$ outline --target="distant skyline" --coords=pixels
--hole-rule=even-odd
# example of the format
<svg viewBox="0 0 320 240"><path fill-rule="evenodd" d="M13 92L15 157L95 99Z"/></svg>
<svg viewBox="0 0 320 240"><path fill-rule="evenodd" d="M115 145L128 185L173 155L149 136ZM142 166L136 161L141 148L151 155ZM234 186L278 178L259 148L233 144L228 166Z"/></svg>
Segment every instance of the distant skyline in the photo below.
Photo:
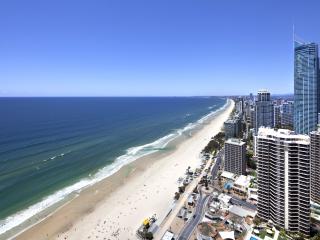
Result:
<svg viewBox="0 0 320 240"><path fill-rule="evenodd" d="M232 95L255 93L260 89L266 88L273 94L282 94L293 93L293 23L297 35L308 42L320 43L320 2L316 0L297 1L253 0L236 1L190 0L151 0L67 1L18 1L13 0L0 2L0 96L175 96Z"/></svg>

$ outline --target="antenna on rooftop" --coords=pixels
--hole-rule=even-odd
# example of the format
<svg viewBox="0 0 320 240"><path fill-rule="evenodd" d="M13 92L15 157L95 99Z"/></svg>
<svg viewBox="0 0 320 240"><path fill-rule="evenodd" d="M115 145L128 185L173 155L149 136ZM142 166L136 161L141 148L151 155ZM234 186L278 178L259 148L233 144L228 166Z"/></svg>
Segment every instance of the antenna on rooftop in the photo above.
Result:
<svg viewBox="0 0 320 240"><path fill-rule="evenodd" d="M293 39L292 45L293 43L293 49L295 49L297 41L297 37L295 31L295 25L293 20L292 32L293 30L292 34L294 35L292 35Z"/></svg>
<svg viewBox="0 0 320 240"><path fill-rule="evenodd" d="M296 34L295 29L295 25L293 22L293 46L295 49L296 44L302 45L307 43L307 41L306 41L302 38Z"/></svg>

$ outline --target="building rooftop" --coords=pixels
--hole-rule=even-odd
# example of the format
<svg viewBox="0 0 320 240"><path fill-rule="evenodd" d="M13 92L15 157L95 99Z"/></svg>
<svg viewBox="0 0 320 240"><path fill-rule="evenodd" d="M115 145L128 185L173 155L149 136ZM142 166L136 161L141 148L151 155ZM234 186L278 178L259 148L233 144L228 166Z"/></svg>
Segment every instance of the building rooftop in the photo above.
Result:
<svg viewBox="0 0 320 240"><path fill-rule="evenodd" d="M241 146L245 144L245 142L240 139L235 138L231 138L227 140L226 143L230 144L237 145Z"/></svg>
<svg viewBox="0 0 320 240"><path fill-rule="evenodd" d="M221 177L227 178L228 179L232 179L233 180L235 176L236 175L230 172L224 171L223 171L221 175Z"/></svg>
<svg viewBox="0 0 320 240"><path fill-rule="evenodd" d="M256 213L257 212L247 209L246 209L236 205L234 205L230 207L229 212L233 214L244 218L245 217L249 216L251 217L255 217Z"/></svg>
<svg viewBox="0 0 320 240"><path fill-rule="evenodd" d="M227 205L230 201L232 197L225 194L221 193L218 198L220 201Z"/></svg>
<svg viewBox="0 0 320 240"><path fill-rule="evenodd" d="M258 92L258 94L266 93L270 93L269 90L265 89L260 89Z"/></svg>
<svg viewBox="0 0 320 240"><path fill-rule="evenodd" d="M174 234L172 232L166 231L162 238L162 240L172 240L174 236Z"/></svg>
<svg viewBox="0 0 320 240"><path fill-rule="evenodd" d="M235 239L234 231L226 231L222 232L223 231L219 232L219 236L220 235L222 239Z"/></svg>
<svg viewBox="0 0 320 240"><path fill-rule="evenodd" d="M237 123L237 119L233 118L234 119L229 119L224 122L224 123L229 124L233 124Z"/></svg>
<svg viewBox="0 0 320 240"><path fill-rule="evenodd" d="M236 185L247 188L248 187L249 187L251 179L254 177L250 176L247 176L241 175L237 178L236 179L234 183L234 185Z"/></svg>
<svg viewBox="0 0 320 240"><path fill-rule="evenodd" d="M320 135L320 124L318 125L318 129L316 131L312 131L311 134ZM319 116L320 117L320 116ZM319 119L320 119L320 118Z"/></svg>
<svg viewBox="0 0 320 240"><path fill-rule="evenodd" d="M280 129L276 130L272 128L260 127L258 133L258 137L273 138L279 138L284 140L282 141L292 141L302 143L309 144L310 140L309 135L295 134L295 132L287 129Z"/></svg>

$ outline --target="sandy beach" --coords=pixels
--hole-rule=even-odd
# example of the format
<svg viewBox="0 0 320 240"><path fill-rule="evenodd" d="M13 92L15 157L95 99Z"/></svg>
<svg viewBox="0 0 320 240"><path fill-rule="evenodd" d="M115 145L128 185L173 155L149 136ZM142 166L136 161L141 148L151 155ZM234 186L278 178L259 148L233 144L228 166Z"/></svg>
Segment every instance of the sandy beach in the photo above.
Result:
<svg viewBox="0 0 320 240"><path fill-rule="evenodd" d="M155 214L160 220L166 215L173 201L174 194L177 190L179 177L184 175L185 171L188 166L195 167L199 164L199 154L213 136L219 132L224 122L229 116L234 106L234 102L230 102L227 108L219 113L213 120L206 124L192 136L179 143L175 149L168 154L164 154L157 158L145 157L137 160L125 166L113 175L98 183L82 191L78 196L55 212L47 218L14 238L15 239L122 239L136 239L135 232L145 218Z"/></svg>

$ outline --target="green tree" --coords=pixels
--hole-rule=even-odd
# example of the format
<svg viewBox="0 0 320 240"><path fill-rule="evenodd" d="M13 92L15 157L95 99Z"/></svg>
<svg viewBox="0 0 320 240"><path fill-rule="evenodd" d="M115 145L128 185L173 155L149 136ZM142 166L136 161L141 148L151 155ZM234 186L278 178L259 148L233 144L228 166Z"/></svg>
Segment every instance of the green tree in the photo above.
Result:
<svg viewBox="0 0 320 240"><path fill-rule="evenodd" d="M257 226L261 224L261 219L260 218L256 216L253 221L253 223Z"/></svg>
<svg viewBox="0 0 320 240"><path fill-rule="evenodd" d="M183 194L185 190L185 186L183 185L181 186L179 186L179 191L180 195L182 192Z"/></svg>
<svg viewBox="0 0 320 240"><path fill-rule="evenodd" d="M280 231L280 236L285 238L286 234L286 233L285 229L281 228Z"/></svg>
<svg viewBox="0 0 320 240"><path fill-rule="evenodd" d="M174 198L176 200L178 200L180 197L180 193L176 192Z"/></svg>
<svg viewBox="0 0 320 240"><path fill-rule="evenodd" d="M145 235L145 239L150 240L154 239L153 238L153 233L151 232L147 232Z"/></svg>
<svg viewBox="0 0 320 240"><path fill-rule="evenodd" d="M311 239L314 240L320 240L320 233L316 235Z"/></svg>

